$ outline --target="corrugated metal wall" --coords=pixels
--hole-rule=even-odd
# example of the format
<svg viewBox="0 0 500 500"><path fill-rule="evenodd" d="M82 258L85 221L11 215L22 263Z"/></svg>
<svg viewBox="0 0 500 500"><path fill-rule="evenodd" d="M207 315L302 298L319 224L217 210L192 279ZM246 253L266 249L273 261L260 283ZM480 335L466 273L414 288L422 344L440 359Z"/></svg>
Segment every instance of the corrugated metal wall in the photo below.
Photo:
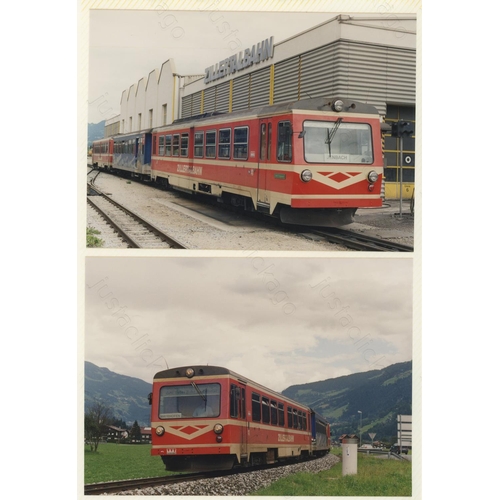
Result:
<svg viewBox="0 0 500 500"><path fill-rule="evenodd" d="M270 73L270 66L262 70L256 71L251 74L250 87L250 108L262 106L269 104Z"/></svg>
<svg viewBox="0 0 500 500"><path fill-rule="evenodd" d="M299 56L291 58L275 64L274 100L274 104L280 103L280 102L293 101L298 99L299 77Z"/></svg>
<svg viewBox="0 0 500 500"><path fill-rule="evenodd" d="M236 111L250 108L249 107L249 95L250 75L249 74L233 79L233 92L232 111Z"/></svg>
<svg viewBox="0 0 500 500"><path fill-rule="evenodd" d="M309 52L278 62L274 66L274 88L273 103L278 103L312 97L329 97L338 96L366 102L375 105L381 114L385 116L387 104L415 105L416 69L416 54L415 50L342 40L339 40ZM271 74L270 67L233 79L232 112L270 103ZM229 80L224 83L205 89L203 112L218 111L228 111L230 101ZM182 98L182 117L199 114L200 110L194 103L201 103L201 92Z"/></svg>

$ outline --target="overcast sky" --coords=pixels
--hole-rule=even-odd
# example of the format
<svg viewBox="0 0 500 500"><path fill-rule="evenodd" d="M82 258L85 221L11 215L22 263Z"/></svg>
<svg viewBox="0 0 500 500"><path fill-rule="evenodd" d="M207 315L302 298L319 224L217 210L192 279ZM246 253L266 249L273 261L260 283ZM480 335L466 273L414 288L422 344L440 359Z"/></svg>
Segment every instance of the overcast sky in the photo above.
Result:
<svg viewBox="0 0 500 500"><path fill-rule="evenodd" d="M205 257L161 258L105 257L86 258L86 299L85 360L118 373L151 381L154 373L163 369L196 364L222 365L280 392L292 384L305 383L383 367L412 359L412 260L405 258L306 258L262 257L247 251L240 257Z"/></svg>
<svg viewBox="0 0 500 500"><path fill-rule="evenodd" d="M336 12L316 13L227 12L217 9L217 0L200 2L200 11L176 11L167 9L168 3L160 0L153 4L156 8L152 11L90 10L89 35L89 123L96 123L120 113L121 93L155 69L159 69L164 62L173 58L177 72L182 75L203 74L206 67L274 35L274 44L334 17Z"/></svg>

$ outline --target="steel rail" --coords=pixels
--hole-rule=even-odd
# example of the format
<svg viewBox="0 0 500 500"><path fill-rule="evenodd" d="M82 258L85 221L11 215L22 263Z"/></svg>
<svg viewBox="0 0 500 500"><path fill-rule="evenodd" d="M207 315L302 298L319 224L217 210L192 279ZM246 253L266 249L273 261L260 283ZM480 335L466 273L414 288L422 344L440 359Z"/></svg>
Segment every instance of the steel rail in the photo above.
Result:
<svg viewBox="0 0 500 500"><path fill-rule="evenodd" d="M366 251L381 251L404 252L412 252L414 251L413 247L396 243L366 235L343 229L334 228L327 230L313 230L312 233L323 237L333 243L339 243L351 249Z"/></svg>
<svg viewBox="0 0 500 500"><path fill-rule="evenodd" d="M195 473L156 477L116 481L88 484L84 486L84 494L99 494L123 491L151 486L155 486L164 485L196 480L211 477L216 477L227 474L213 473L201 472L203 473Z"/></svg>
<svg viewBox="0 0 500 500"><path fill-rule="evenodd" d="M137 222L148 229L152 233L159 238L167 243L172 249L186 249L186 247L174 238L168 235L148 221L144 219L126 207L122 205L115 200L101 192L91 181L88 185L88 188L94 191L97 196L101 197L131 217ZM133 238L122 228L90 200L91 196L87 196L87 199L91 205L99 211L105 218L133 248L143 248L141 244Z"/></svg>

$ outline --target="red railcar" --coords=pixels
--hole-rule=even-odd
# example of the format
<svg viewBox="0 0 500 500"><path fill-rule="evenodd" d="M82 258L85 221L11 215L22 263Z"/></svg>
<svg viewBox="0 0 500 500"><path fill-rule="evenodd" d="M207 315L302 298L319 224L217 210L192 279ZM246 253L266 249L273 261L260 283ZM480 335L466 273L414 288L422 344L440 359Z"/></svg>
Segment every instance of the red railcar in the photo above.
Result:
<svg viewBox="0 0 500 500"><path fill-rule="evenodd" d="M113 138L105 138L93 142L92 153L92 165L95 167L107 169L112 169L113 165L113 150L114 142Z"/></svg>
<svg viewBox="0 0 500 500"><path fill-rule="evenodd" d="M220 201L277 216L285 223L333 226L351 222L356 209L362 207L378 207L382 205L381 190L384 165L379 114L373 106L348 100L314 98L236 112L180 120L170 125L153 130L151 177L160 183L192 193L198 192L217 197Z"/></svg>
<svg viewBox="0 0 500 500"><path fill-rule="evenodd" d="M213 366L192 366L165 370L155 375L150 399L151 405L152 449L151 454L161 456L167 470L184 471L229 469L235 466L271 463L292 458L304 458L328 453L330 449L330 431L328 422L310 409L225 368Z"/></svg>

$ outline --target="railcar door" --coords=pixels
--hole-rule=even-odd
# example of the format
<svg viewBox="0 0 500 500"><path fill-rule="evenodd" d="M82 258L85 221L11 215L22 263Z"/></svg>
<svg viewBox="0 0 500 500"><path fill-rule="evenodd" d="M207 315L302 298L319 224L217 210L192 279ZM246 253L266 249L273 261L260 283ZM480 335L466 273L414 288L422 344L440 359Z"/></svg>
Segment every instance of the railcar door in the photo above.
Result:
<svg viewBox="0 0 500 500"><path fill-rule="evenodd" d="M239 437L240 449L240 456L243 462L247 460L248 446L248 441L246 407L246 389L244 384L238 383L231 383L230 396L230 416L235 419L235 424L237 427L237 432L234 434Z"/></svg>
<svg viewBox="0 0 500 500"><path fill-rule="evenodd" d="M268 119L259 119L259 147L258 170L257 199L257 209L269 210L270 206L270 200L268 190L268 170L271 159L272 129L272 122Z"/></svg>
<svg viewBox="0 0 500 500"><path fill-rule="evenodd" d="M139 137L136 137L135 140L134 156L133 163L133 168L134 172L137 172L137 162L139 154L139 150L142 142Z"/></svg>

